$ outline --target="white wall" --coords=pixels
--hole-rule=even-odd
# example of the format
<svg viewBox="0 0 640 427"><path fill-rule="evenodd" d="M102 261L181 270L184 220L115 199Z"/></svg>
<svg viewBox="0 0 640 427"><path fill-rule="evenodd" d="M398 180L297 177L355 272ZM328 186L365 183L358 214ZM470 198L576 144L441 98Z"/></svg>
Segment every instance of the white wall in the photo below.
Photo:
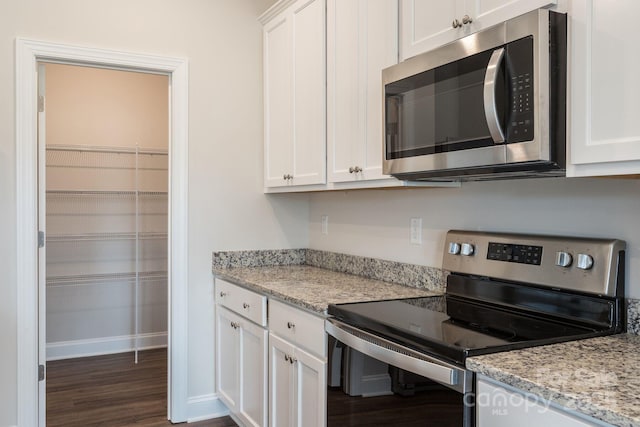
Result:
<svg viewBox="0 0 640 427"><path fill-rule="evenodd" d="M526 180L468 183L459 188L394 190L315 194L311 197L310 216L310 248L333 251L437 267L441 267L445 232L453 228L474 230L520 232L614 238L624 239L627 243L627 296L640 298L640 227L638 223L640 208L640 180L547 178ZM419 246L410 244L410 221L411 217L421 217L423 221L423 244ZM321 235L321 215L329 215L329 235Z"/></svg>
<svg viewBox="0 0 640 427"><path fill-rule="evenodd" d="M0 351L0 427L16 424L16 308L15 207L15 72L14 48L16 36L53 42L171 56L189 58L189 284L189 396L203 396L214 392L213 349L213 300L210 264L212 250L306 247L308 243L308 204L306 196L263 196L262 191L262 101L261 28L256 18L271 4L272 0L152 0L93 2L81 0L21 0L2 3L0 7L0 233L3 243L0 247L0 264L3 274L0 284L0 342L4 343Z"/></svg>

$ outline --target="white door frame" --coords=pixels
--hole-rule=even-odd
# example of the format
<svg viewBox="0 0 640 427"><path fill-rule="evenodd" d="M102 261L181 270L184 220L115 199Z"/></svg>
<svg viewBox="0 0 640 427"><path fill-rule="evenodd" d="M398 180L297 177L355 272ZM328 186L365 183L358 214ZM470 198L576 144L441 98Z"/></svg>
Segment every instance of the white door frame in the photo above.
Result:
<svg viewBox="0 0 640 427"><path fill-rule="evenodd" d="M73 46L16 38L16 216L17 298L17 415L18 427L37 426L39 409L38 388L38 311L38 209L37 68L38 61L66 63L166 74L170 76L169 209L169 260L168 265L169 295L168 342L169 346L168 417L173 422L187 421L188 390L187 386L188 370L187 347L188 341L187 319L188 247L187 243L188 159L188 63L186 59Z"/></svg>

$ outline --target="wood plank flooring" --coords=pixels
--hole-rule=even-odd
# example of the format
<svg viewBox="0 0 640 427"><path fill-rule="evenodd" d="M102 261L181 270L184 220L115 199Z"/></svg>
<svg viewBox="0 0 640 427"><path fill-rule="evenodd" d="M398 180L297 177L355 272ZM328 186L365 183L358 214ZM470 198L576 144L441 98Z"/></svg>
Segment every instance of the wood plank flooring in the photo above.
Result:
<svg viewBox="0 0 640 427"><path fill-rule="evenodd" d="M47 427L122 426L172 426L166 419L167 409L167 349L157 349L139 352L139 363L135 366L133 353L129 353L47 362ZM229 416L219 419L187 424L190 427L238 427Z"/></svg>
<svg viewBox="0 0 640 427"><path fill-rule="evenodd" d="M349 397L339 389L328 389L327 399L329 403L329 408L327 420L330 427L349 426L357 426L366 427L398 425L405 427L460 427L462 423L461 394L445 388L421 392L411 397L407 397L396 395L372 397Z"/></svg>
<svg viewBox="0 0 640 427"><path fill-rule="evenodd" d="M165 348L140 352L138 365L134 364L133 353L127 353L94 357L54 361L47 363L47 427L126 426L144 426L159 427L173 425L166 420L167 406L167 353ZM329 408L328 425L334 427L347 425L370 426L383 426L399 422L407 426L423 426L456 427L461 425L461 415L459 407L454 402L460 398L454 391L437 390L411 398L388 396L365 398L349 398L341 390L333 389L328 392ZM217 419L188 424L188 427L238 427L229 416ZM416 411L421 414L416 421Z"/></svg>

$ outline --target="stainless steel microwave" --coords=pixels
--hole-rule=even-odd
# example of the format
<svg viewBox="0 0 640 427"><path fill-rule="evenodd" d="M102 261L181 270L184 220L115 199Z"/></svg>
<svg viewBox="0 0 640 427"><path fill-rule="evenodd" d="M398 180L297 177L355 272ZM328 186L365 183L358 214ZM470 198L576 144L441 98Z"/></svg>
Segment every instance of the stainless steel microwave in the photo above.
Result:
<svg viewBox="0 0 640 427"><path fill-rule="evenodd" d="M384 147L383 172L404 180L474 180L544 176L561 176L565 175L566 141L566 104L567 20L566 15L541 8L407 60L384 70L382 74L384 97Z"/></svg>

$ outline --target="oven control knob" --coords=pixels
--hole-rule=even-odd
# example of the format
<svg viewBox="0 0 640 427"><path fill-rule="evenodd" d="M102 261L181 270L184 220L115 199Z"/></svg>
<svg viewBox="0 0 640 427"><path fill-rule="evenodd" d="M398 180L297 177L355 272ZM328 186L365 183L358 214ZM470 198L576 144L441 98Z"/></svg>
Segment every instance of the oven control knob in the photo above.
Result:
<svg viewBox="0 0 640 427"><path fill-rule="evenodd" d="M583 270L588 270L592 268L593 266L593 257L587 254L578 254L576 267Z"/></svg>
<svg viewBox="0 0 640 427"><path fill-rule="evenodd" d="M567 252L561 251L560 251L556 253L556 265L562 267L569 267L572 263L573 259L571 254Z"/></svg>
<svg viewBox="0 0 640 427"><path fill-rule="evenodd" d="M465 256L469 256L473 255L474 251L474 247L472 244L466 243L462 243L460 251L461 255Z"/></svg>
<svg viewBox="0 0 640 427"><path fill-rule="evenodd" d="M458 255L460 252L461 248L459 243L454 242L450 242L449 245L448 249L448 253L452 255Z"/></svg>

